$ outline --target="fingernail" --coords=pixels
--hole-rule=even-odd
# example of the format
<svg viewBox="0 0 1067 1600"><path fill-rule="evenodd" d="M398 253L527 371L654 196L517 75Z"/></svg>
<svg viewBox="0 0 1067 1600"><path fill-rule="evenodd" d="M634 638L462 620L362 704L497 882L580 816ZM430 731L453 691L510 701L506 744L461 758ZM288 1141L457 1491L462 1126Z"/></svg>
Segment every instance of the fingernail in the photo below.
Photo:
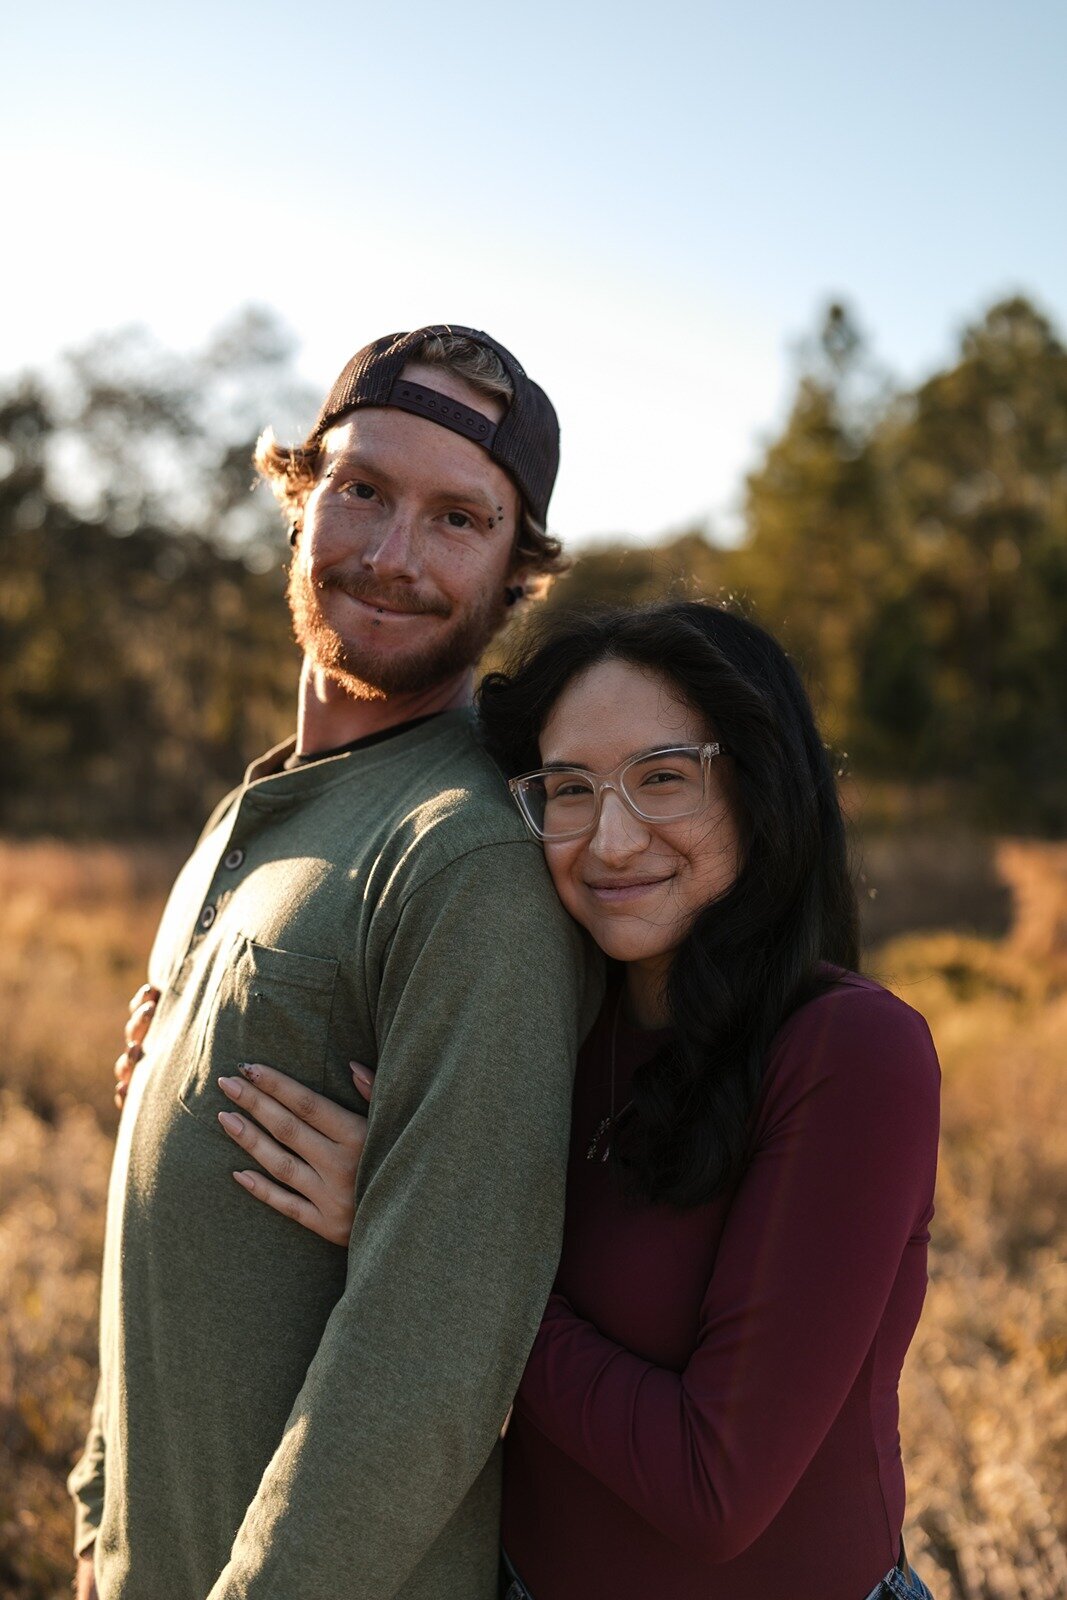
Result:
<svg viewBox="0 0 1067 1600"><path fill-rule="evenodd" d="M254 1187L254 1182L252 1178L248 1173L242 1172L233 1172L234 1179L246 1189L251 1191Z"/></svg>
<svg viewBox="0 0 1067 1600"><path fill-rule="evenodd" d="M239 1134L243 1132L244 1124L240 1118L228 1112L219 1112L218 1117L219 1121L227 1132L235 1134Z"/></svg>
<svg viewBox="0 0 1067 1600"><path fill-rule="evenodd" d="M372 1075L363 1067L356 1063L350 1062L350 1069L355 1080L361 1088L368 1088L372 1085L373 1081Z"/></svg>
<svg viewBox="0 0 1067 1600"><path fill-rule="evenodd" d="M237 1070L247 1080L254 1083L257 1081L258 1073L258 1069L254 1064L244 1063L239 1066Z"/></svg>
<svg viewBox="0 0 1067 1600"><path fill-rule="evenodd" d="M217 1079L218 1084L226 1093L235 1098L240 1096L242 1085L238 1078L228 1076L224 1076Z"/></svg>

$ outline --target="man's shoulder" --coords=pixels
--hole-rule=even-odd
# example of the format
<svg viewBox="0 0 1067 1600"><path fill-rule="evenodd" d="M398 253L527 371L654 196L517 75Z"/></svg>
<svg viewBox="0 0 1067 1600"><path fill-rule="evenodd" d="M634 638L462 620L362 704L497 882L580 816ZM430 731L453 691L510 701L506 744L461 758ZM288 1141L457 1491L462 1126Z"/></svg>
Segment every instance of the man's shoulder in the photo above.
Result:
<svg viewBox="0 0 1067 1600"><path fill-rule="evenodd" d="M396 842L405 850L413 850L444 863L472 852L496 846L524 846L534 860L541 858L541 847L531 838L508 791L506 779L478 741L470 715L455 712L442 717L433 737L410 754L397 795Z"/></svg>

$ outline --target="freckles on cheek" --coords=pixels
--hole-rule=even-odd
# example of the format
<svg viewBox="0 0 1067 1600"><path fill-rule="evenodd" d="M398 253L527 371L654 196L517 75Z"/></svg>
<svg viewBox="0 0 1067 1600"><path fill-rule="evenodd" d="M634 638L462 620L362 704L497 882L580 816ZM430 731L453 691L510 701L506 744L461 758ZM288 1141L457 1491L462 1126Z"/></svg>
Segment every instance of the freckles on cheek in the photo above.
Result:
<svg viewBox="0 0 1067 1600"><path fill-rule="evenodd" d="M448 555L446 570L454 574L458 574L465 579L485 575L484 566L477 552L463 545L455 545Z"/></svg>

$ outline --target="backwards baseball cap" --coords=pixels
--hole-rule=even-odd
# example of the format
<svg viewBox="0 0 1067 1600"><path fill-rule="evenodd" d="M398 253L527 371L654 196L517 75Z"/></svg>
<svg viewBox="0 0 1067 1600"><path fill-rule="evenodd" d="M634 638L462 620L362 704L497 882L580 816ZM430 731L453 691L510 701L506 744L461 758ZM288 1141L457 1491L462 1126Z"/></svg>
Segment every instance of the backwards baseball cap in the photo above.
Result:
<svg viewBox="0 0 1067 1600"><path fill-rule="evenodd" d="M432 421L480 444L514 481L530 514L543 525L559 464L559 426L555 411L545 392L529 378L511 352L486 334L464 326L442 324L384 336L363 347L347 364L328 394L310 437L316 441L345 416L357 408L391 406ZM511 381L514 393L499 423L443 394L400 377L405 364L416 359L419 346L429 337L450 335L463 337L496 353Z"/></svg>

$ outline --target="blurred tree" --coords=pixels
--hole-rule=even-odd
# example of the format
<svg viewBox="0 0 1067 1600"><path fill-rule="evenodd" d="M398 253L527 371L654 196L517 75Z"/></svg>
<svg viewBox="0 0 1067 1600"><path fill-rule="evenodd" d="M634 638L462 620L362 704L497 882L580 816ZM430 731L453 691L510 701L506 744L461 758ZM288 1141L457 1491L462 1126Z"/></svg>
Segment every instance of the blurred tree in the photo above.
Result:
<svg viewBox="0 0 1067 1600"><path fill-rule="evenodd" d="M142 328L126 328L100 337L65 357L49 386L53 432L48 454L55 490L76 512L121 534L146 525L199 537L258 556L277 547L278 516L270 492L257 480L250 464L255 440L266 422L273 424L281 437L303 434L315 408L315 395L294 376L295 343L271 312L250 306L236 313L211 337L203 350L179 357L159 346Z"/></svg>
<svg viewBox="0 0 1067 1600"><path fill-rule="evenodd" d="M269 318L249 311L229 324L202 355L178 362L140 335L120 335L69 357L52 378L30 377L0 398L0 733L5 749L0 822L11 829L145 832L191 828L250 758L289 727L298 661L283 599L281 526L272 501L251 503L251 445L266 407L283 426L299 390L289 369L292 348Z"/></svg>
<svg viewBox="0 0 1067 1600"><path fill-rule="evenodd" d="M887 574L898 557L877 462L871 448L870 429L881 381L868 357L863 339L847 308L835 303L827 309L818 341L806 347L796 396L782 435L770 444L759 467L747 478L745 539L728 564L729 579L749 600L757 617L786 643L803 668L833 743L849 742L855 726L859 688L857 666L861 643L879 603Z"/></svg>
<svg viewBox="0 0 1067 1600"><path fill-rule="evenodd" d="M577 557L571 569L553 584L545 600L519 616L488 650L481 664L483 671L498 670L522 647L525 639L535 636L542 620L565 611L599 605L635 605L669 597L712 596L721 592L725 574L726 556L701 529L692 529L655 545L638 545L618 539L586 547Z"/></svg>
<svg viewBox="0 0 1067 1600"><path fill-rule="evenodd" d="M693 529L652 546L626 543L622 541L598 544L584 550L569 574L555 584L548 597L548 607L552 610L599 604L636 604L668 597L718 592L725 578L724 554L701 529Z"/></svg>
<svg viewBox="0 0 1067 1600"><path fill-rule="evenodd" d="M891 548L899 560L882 579L880 605L862 637L856 751L868 768L951 779L971 791L988 817L1012 817L1017 825L1046 827L1067 822L1067 353L1047 320L1024 298L999 303L963 335L957 364L936 375L892 409L880 428L876 449L884 479L892 485Z"/></svg>

